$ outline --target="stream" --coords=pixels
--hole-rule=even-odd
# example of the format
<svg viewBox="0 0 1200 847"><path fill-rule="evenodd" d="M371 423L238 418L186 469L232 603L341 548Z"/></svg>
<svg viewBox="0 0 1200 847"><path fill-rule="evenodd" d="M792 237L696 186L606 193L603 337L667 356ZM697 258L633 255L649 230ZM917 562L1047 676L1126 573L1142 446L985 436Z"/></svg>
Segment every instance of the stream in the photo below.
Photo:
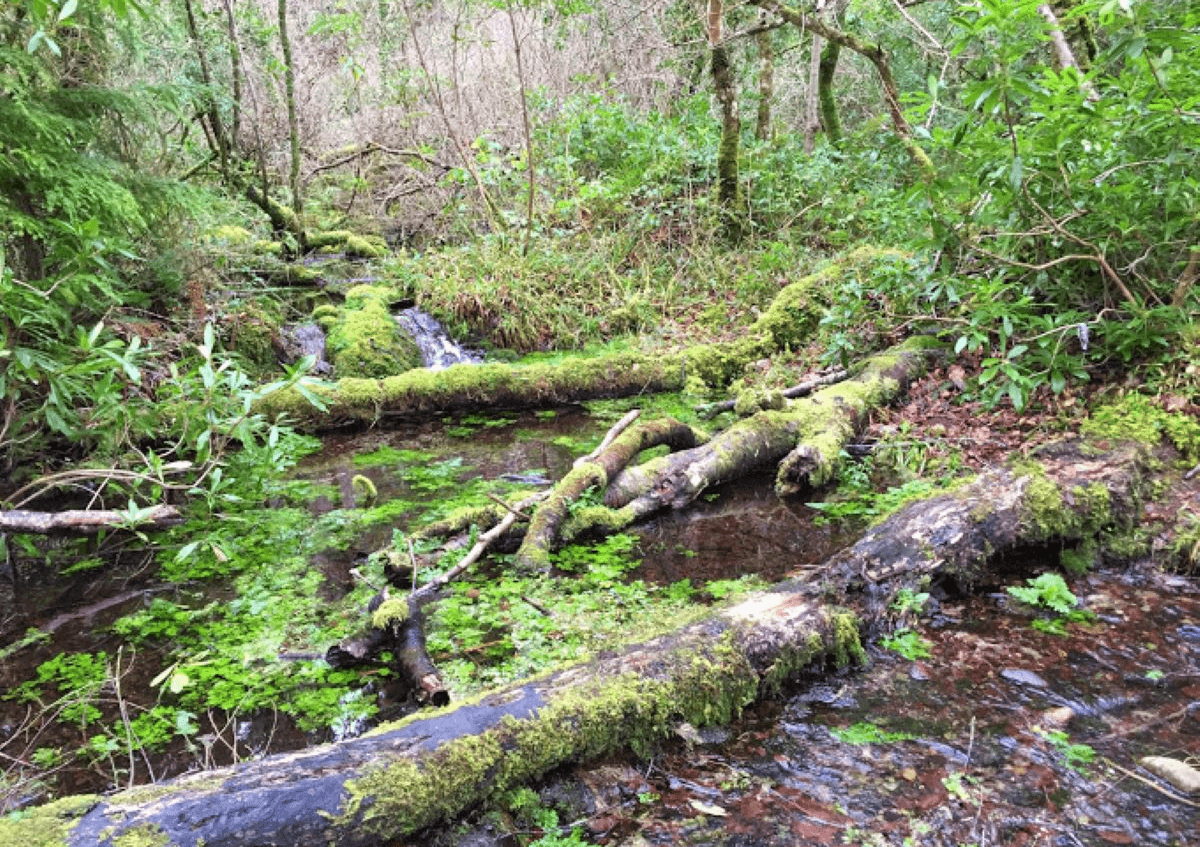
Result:
<svg viewBox="0 0 1200 847"><path fill-rule="evenodd" d="M538 788L540 802L557 813L563 838L576 827L583 843L736 845L849 844L1017 845L1200 844L1197 798L1170 797L1136 763L1140 756L1200 757L1200 596L1195 581L1136 566L1067 580L1095 620L1057 635L1037 630L998 585L973 597L934 594L917 627L929 654L913 661L875 644L867 668L813 673L775 698L753 705L735 725L697 730L685 726L649 761L626 755L555 771ZM405 428L333 435L294 472L323 490L309 505L313 518L340 514L354 503L353 476L369 476L381 501L440 496L437 486L424 491L402 464L363 464L355 458L389 449L435 457L426 463L447 468L447 485L463 487L478 479L547 483L564 475L584 443L598 441L614 417L571 409L467 421L433 421ZM641 564L629 577L665 586L687 578L696 584L757 574L768 582L821 561L854 538L853 530L822 522L802 500L779 499L766 475L722 487L683 512L665 514L636 529ZM0 682L8 690L36 674L38 665L58 652L118 651L111 624L171 588L156 583L147 551L124 551L112 563L68 576L29 571L20 600L0 581L3 644L19 635L18 619L49 632L50 642L19 651L0 670ZM369 527L351 546L314 552L309 562L321 573L319 597L332 602L344 595L367 554L388 544L404 519ZM243 715L235 729L243 754L264 755L327 740L332 733L302 732L283 714ZM504 831L541 832L526 821L475 815L466 827L428 833L414 844L526 844ZM7 808L112 785L101 769L65 766L55 774L52 788L7 795ZM178 745L152 758L159 777L227 762L220 750ZM164 663L143 652L136 672L123 680L130 697L154 695L150 680ZM19 735L29 713L23 704L0 699L0 746ZM1033 559L1013 564L1012 585L1050 566ZM230 587L214 583L193 603L227 602Z"/></svg>

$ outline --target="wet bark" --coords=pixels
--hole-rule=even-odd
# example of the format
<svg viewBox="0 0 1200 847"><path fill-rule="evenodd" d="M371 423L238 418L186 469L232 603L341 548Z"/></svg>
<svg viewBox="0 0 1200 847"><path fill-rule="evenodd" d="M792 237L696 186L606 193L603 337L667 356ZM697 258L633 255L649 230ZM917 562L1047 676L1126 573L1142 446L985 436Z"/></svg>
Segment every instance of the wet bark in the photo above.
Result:
<svg viewBox="0 0 1200 847"><path fill-rule="evenodd" d="M951 580L966 588L994 581L999 555L1033 544L1066 546L1095 539L1100 532L1135 525L1145 484L1143 456L1132 447L1101 456L1086 444L1055 446L1016 466L991 471L957 490L904 508L829 562L675 632L630 647L621 652L416 720L383 727L366 737L259 760L99 798L70 798L0 823L0 843L27 843L32 836L70 845L110 845L123 836L152 832L158 844L222 846L329 842L351 847L407 836L437 822L452 819L503 791L532 781L557 766L628 748L649 756L655 743L683 721L697 726L728 721L753 699L771 695L795 675L862 657L861 634L888 629L888 604L897 591L922 579Z"/></svg>
<svg viewBox="0 0 1200 847"><path fill-rule="evenodd" d="M332 667L341 668L383 664L385 653L393 657L390 663L409 684L418 702L435 706L449 705L450 696L426 648L425 619L419 599L414 596L406 598L391 598L385 590L374 598L369 606L370 620L362 631L332 647L325 653L325 659Z"/></svg>

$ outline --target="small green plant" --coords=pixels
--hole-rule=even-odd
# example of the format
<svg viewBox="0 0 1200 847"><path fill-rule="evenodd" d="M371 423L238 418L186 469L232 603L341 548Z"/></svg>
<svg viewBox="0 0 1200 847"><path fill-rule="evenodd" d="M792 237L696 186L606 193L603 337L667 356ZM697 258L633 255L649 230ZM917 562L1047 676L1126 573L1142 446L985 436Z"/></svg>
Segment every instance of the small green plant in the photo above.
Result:
<svg viewBox="0 0 1200 847"><path fill-rule="evenodd" d="M502 794L499 800L499 805L511 814L520 825L542 832L541 837L530 843L529 847L584 847L588 843L582 839L580 827L572 827L568 830L560 824L558 812L544 804L538 794L525 786Z"/></svg>
<svg viewBox="0 0 1200 847"><path fill-rule="evenodd" d="M835 728L830 730L831 734L838 740L844 743L860 745L867 744L891 743L916 739L917 736L904 732L895 732L885 730L873 723L867 722L859 722L845 728Z"/></svg>
<svg viewBox="0 0 1200 847"><path fill-rule="evenodd" d="M1028 586L1011 586L1006 589L1008 593L1019 601L1035 608L1044 609L1056 613L1056 617L1035 619L1031 625L1034 629L1056 635L1065 635L1067 623L1085 623L1094 619L1094 614L1076 608L1078 603L1076 596L1070 591L1062 577L1058 574L1046 573L1036 578L1027 579Z"/></svg>
<svg viewBox="0 0 1200 847"><path fill-rule="evenodd" d="M977 783L977 779L963 774L957 771L953 771L941 780L949 795L957 799L964 804L977 805L979 800L972 796L965 783Z"/></svg>
<svg viewBox="0 0 1200 847"><path fill-rule="evenodd" d="M906 587L899 590L890 607L901 615L920 614L930 597L929 592L917 592L910 588Z"/></svg>
<svg viewBox="0 0 1200 847"><path fill-rule="evenodd" d="M1086 772L1086 767L1094 761L1096 756L1096 750L1087 744L1072 743L1068 734L1059 730L1044 730L1037 727L1036 732L1052 745L1063 758L1064 764L1070 769L1082 774Z"/></svg>
<svg viewBox="0 0 1200 847"><path fill-rule="evenodd" d="M917 632L905 627L896 630L893 634L882 639L880 643L886 648L898 653L905 658L911 661L931 657L930 643Z"/></svg>
<svg viewBox="0 0 1200 847"><path fill-rule="evenodd" d="M1046 573L1034 578L1027 579L1028 586L1009 586L1006 592L1018 600L1031 606L1049 609L1061 615L1067 615L1074 611L1078 602L1077 598L1069 589L1062 577L1058 574Z"/></svg>

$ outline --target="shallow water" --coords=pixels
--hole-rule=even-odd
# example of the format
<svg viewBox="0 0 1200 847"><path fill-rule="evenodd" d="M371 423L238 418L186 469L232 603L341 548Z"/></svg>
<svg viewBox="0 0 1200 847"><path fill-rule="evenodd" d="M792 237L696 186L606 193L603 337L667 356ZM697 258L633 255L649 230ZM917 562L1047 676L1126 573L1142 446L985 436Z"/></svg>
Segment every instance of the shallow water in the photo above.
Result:
<svg viewBox="0 0 1200 847"><path fill-rule="evenodd" d="M623 757L562 771L546 784L543 797L600 843L761 845L810 844L1196 844L1197 811L1128 776L1140 755L1200 756L1200 604L1195 582L1134 570L1071 579L1071 587L1098 619L1061 637L1039 632L1002 591L971 598L944 596L919 627L933 655L913 663L876 646L869 668L798 678L783 697L756 705L737 724L666 744L650 762ZM309 508L318 515L354 503L353 475L368 475L382 499L428 497L414 468L452 460L452 485L516 475L525 482L558 479L603 436L611 422L565 408L553 416L519 415L471 423L454 421L330 436L322 452L303 461L296 474L328 488ZM820 524L803 502L775 497L767 475L722 487L681 512L665 513L637 529L644 564L632 576L657 583L727 579L754 572L770 582L820 562L851 539L844 531ZM18 609L10 590L0 589L4 619L53 629L52 642L23 650L3 665L0 683L12 688L57 652L118 651L110 624L161 589L145 554L124 553L108 566L69 577L29 569ZM241 755L277 752L325 739L300 732L282 715L258 714L227 728ZM392 539L393 524L366 531L351 547L315 554L329 601L342 596L351 569ZM229 762L235 751L217 744L206 750L177 749L151 759L156 776ZM101 769L72 768L56 774L55 793L105 790L112 778ZM862 722L913 737L909 740L854 745L834 733ZM154 691L148 683L164 664L154 652L143 652L126 683L127 694ZM21 730L24 706L0 699L0 744ZM386 464L363 466L354 458L384 448L419 452ZM1014 562L1013 585L1047 563ZM228 587L213 584L194 603L228 599ZM1093 763L1082 765L1067 753L1083 754L1082 745L1093 751ZM442 832L424 843L463 843ZM48 733L42 744L73 743ZM46 793L10 801L41 802Z"/></svg>

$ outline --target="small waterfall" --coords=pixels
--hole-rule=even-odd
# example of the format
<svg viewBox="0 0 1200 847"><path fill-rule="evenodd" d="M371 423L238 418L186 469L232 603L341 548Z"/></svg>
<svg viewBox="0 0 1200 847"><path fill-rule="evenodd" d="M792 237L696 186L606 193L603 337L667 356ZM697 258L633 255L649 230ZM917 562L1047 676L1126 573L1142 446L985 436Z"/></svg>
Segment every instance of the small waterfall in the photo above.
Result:
<svg viewBox="0 0 1200 847"><path fill-rule="evenodd" d="M431 316L418 308L406 308L394 317L401 330L411 337L419 348L424 366L435 369L442 369L455 364L466 363L476 364L482 362L482 357L479 353L465 349L452 339L441 324Z"/></svg>

